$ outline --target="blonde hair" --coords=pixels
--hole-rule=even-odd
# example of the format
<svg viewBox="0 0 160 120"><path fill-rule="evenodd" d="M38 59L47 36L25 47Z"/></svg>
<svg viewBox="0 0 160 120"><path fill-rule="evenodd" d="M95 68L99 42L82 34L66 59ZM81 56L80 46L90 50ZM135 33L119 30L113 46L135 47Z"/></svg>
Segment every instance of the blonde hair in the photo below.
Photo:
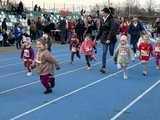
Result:
<svg viewBox="0 0 160 120"><path fill-rule="evenodd" d="M44 46L47 48L47 39L44 37L42 37L38 39L38 43L39 42Z"/></svg>

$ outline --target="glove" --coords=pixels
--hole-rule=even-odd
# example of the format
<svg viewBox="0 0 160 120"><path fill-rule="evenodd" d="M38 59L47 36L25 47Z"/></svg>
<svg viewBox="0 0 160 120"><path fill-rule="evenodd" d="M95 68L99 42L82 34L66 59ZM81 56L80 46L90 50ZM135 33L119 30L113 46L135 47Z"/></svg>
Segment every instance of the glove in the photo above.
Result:
<svg viewBox="0 0 160 120"><path fill-rule="evenodd" d="M106 44L109 44L110 42L110 40L108 40L107 39Z"/></svg>

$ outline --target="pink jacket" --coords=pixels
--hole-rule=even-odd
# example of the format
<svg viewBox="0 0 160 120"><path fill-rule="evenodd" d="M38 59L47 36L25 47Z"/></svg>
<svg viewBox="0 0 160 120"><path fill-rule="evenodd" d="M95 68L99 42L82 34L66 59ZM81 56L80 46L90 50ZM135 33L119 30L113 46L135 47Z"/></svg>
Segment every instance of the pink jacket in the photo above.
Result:
<svg viewBox="0 0 160 120"><path fill-rule="evenodd" d="M93 51L95 47L95 42L89 39L88 39L84 40L84 41L81 46L80 48L80 52L82 52L86 55L88 55L88 56L93 54Z"/></svg>

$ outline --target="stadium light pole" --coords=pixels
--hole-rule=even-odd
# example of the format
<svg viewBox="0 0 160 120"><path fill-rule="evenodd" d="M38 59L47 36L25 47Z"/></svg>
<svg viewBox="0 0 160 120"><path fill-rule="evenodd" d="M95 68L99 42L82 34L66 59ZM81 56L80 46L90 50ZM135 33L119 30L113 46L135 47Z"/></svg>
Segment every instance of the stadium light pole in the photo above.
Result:
<svg viewBox="0 0 160 120"><path fill-rule="evenodd" d="M108 7L110 7L110 0L108 0Z"/></svg>

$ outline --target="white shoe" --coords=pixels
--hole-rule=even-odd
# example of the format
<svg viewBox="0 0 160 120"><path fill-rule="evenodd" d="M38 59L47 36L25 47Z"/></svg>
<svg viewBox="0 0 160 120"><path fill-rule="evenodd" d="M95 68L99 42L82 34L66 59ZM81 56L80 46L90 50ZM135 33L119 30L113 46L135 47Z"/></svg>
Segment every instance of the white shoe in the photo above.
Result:
<svg viewBox="0 0 160 120"><path fill-rule="evenodd" d="M91 68L92 67L87 67L87 70L90 70Z"/></svg>
<svg viewBox="0 0 160 120"><path fill-rule="evenodd" d="M125 73L124 75L124 80L127 80L128 78L128 77Z"/></svg>
<svg viewBox="0 0 160 120"><path fill-rule="evenodd" d="M155 67L157 68L155 69L160 70L160 67L158 66Z"/></svg>
<svg viewBox="0 0 160 120"><path fill-rule="evenodd" d="M147 76L148 72L147 74L147 71L144 71L142 72L143 76Z"/></svg>
<svg viewBox="0 0 160 120"><path fill-rule="evenodd" d="M27 75L27 76L31 76L32 74L32 72L28 72Z"/></svg>

